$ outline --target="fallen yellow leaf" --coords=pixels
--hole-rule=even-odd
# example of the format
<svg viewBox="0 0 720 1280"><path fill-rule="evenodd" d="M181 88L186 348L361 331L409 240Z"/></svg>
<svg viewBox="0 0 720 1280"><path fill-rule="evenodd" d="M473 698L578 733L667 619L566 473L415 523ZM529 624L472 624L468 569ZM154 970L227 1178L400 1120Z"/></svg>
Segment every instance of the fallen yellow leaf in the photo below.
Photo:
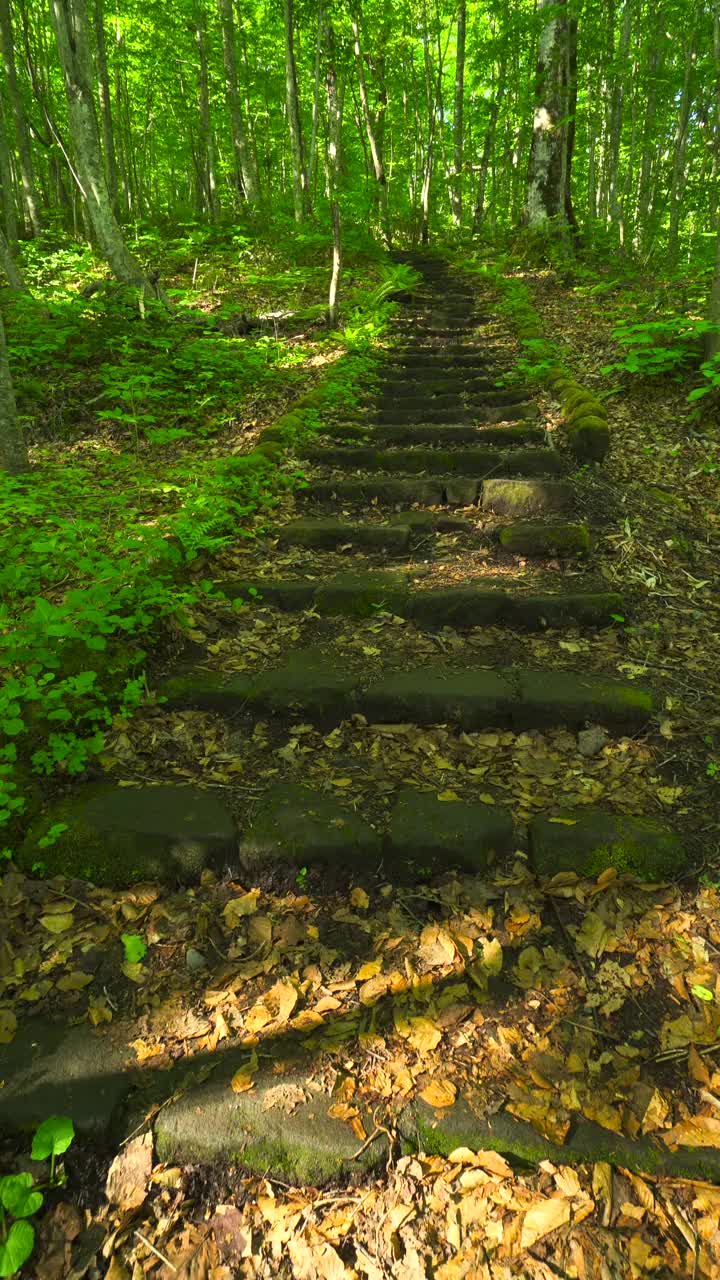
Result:
<svg viewBox="0 0 720 1280"><path fill-rule="evenodd" d="M451 1107L454 1103L457 1093L456 1087L451 1081L432 1080L419 1094L420 1098L430 1106L437 1108Z"/></svg>
<svg viewBox="0 0 720 1280"><path fill-rule="evenodd" d="M40 924L48 931L54 934L58 934L66 931L72 927L75 919L71 913L63 913L40 916Z"/></svg>
<svg viewBox="0 0 720 1280"><path fill-rule="evenodd" d="M356 887L351 891L350 898L351 905L356 909L367 910L370 902L369 897L365 890L359 887Z"/></svg>

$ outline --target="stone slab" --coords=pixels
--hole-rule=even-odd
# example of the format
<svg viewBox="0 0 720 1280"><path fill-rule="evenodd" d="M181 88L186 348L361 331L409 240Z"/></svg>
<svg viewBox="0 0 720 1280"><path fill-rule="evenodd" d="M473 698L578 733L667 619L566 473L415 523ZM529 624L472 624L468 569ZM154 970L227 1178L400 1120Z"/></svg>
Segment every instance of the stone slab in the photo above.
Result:
<svg viewBox="0 0 720 1280"><path fill-rule="evenodd" d="M491 805L441 802L435 794L424 793L408 788L400 793L391 815L388 842L389 854L412 864L418 868L428 865L441 868L455 868L472 873L484 873L495 859L504 857L514 849L514 834L512 818L508 810Z"/></svg>
<svg viewBox="0 0 720 1280"><path fill-rule="evenodd" d="M330 518L326 519L293 521L279 529L278 539L280 546L301 546L311 549L330 550L347 545L361 549L384 550L394 554L400 554L408 550L410 538L410 529L397 524L391 526L380 524L360 524Z"/></svg>
<svg viewBox="0 0 720 1280"><path fill-rule="evenodd" d="M558 556L564 558L587 555L590 550L591 540L589 531L585 524L530 521L519 521L499 531L499 542L505 549L514 554L531 557Z"/></svg>
<svg viewBox="0 0 720 1280"><path fill-rule="evenodd" d="M517 671L518 703L513 720L517 728L539 727L562 723L579 727L587 722L608 725L621 729L636 730L647 724L655 709L652 694L646 688L614 678L553 671Z"/></svg>
<svg viewBox="0 0 720 1280"><path fill-rule="evenodd" d="M296 498L304 502L330 502L336 500L343 503L363 505L373 501L386 505L399 505L406 506L414 502L437 506L443 502L444 485L442 479L427 480L423 478L405 479L390 479L371 475L352 480L340 479L328 481L313 481L304 489L297 492Z"/></svg>
<svg viewBox="0 0 720 1280"><path fill-rule="evenodd" d="M29 871L40 862L48 875L62 874L89 880L97 884L124 886L135 882L159 879L167 883L195 883L206 866L221 869L236 859L237 835L233 818L218 794L195 786L164 785L122 788L111 784L91 784L79 788L68 797L52 805L40 821L31 828L18 853L18 864ZM57 823L67 827L49 847L43 849L38 842Z"/></svg>
<svg viewBox="0 0 720 1280"><path fill-rule="evenodd" d="M523 425L506 427L500 426L486 428L469 425L447 425L428 423L426 414L422 423L416 423L410 419L406 425L381 425L370 428L368 433L371 439L380 443L395 445L407 444L472 445L487 445L500 448L511 448L517 445L530 444L541 447L545 441L543 429ZM456 422L460 415L455 415Z"/></svg>
<svg viewBox="0 0 720 1280"><path fill-rule="evenodd" d="M31 1132L51 1115L70 1116L78 1135L102 1141L109 1136L134 1083L130 1050L111 1032L96 1032L87 1023L71 1029L36 1018L22 1024L11 1045L0 1045L0 1136Z"/></svg>
<svg viewBox="0 0 720 1280"><path fill-rule="evenodd" d="M298 866L332 864L351 871L353 867L381 859L381 841L374 829L351 809L339 803L332 797L298 784L278 783L262 796L258 811L249 828L243 832L239 842L240 861L245 870L252 871L280 862Z"/></svg>
<svg viewBox="0 0 720 1280"><path fill-rule="evenodd" d="M234 1093L229 1082L242 1059L233 1054L227 1064L217 1069L206 1083L193 1089L161 1110L155 1122L156 1149L160 1160L176 1163L234 1161L253 1171L299 1186L318 1186L352 1172L367 1173L383 1161L387 1151L387 1138L380 1138L355 1160L362 1144L347 1123L329 1115L334 1099L326 1089L314 1087L301 1070L278 1075L266 1068L256 1078L256 1085L250 1092ZM372 1120L366 1116L367 1133L373 1132Z"/></svg>
<svg viewBox="0 0 720 1280"><path fill-rule="evenodd" d="M358 709L373 722L432 724L449 721L460 725L469 732L489 726L509 725L514 697L513 681L497 671L462 671L419 669L386 676L376 681L358 697Z"/></svg>
<svg viewBox="0 0 720 1280"><path fill-rule="evenodd" d="M568 510L573 504L573 488L568 482L540 479L509 479L493 477L483 481L480 504L483 508L501 515L521 517Z"/></svg>
<svg viewBox="0 0 720 1280"><path fill-rule="evenodd" d="M529 828L529 841L532 860L538 875L549 876L572 870L581 876L595 877L613 866L619 873L630 872L647 881L657 881L675 877L685 869L688 859L681 840L670 828L655 819L620 815L598 809L565 812L555 819L544 816L534 817Z"/></svg>
<svg viewBox="0 0 720 1280"><path fill-rule="evenodd" d="M376 571L363 574L351 573L336 575L320 586L315 592L314 603L319 613L331 615L362 617L370 617L380 612L388 612L405 616L407 609L408 587L408 577L405 573ZM408 531L407 526L400 526Z"/></svg>

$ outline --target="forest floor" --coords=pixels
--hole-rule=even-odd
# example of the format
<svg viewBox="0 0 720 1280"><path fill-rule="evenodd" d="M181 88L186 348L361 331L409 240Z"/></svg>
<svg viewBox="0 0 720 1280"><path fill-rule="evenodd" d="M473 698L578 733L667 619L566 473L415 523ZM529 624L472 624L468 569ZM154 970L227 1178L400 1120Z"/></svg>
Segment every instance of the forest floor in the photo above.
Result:
<svg viewBox="0 0 720 1280"><path fill-rule="evenodd" d="M350 670L401 670L445 659L611 674L662 688L662 713L649 732L601 737L592 751L568 728L459 734L447 725L374 724L355 716L328 732L300 719L288 727L266 718L238 728L212 711L169 709L150 698L133 716L117 716L99 762L106 776L131 788L149 782L210 782L246 815L272 783L302 780L380 824L400 783L409 783L447 802L507 803L516 821L591 804L668 819L687 839L694 856L693 874L672 883L647 884L611 873L585 880L570 872L541 883L519 852L485 876L377 874L370 864L336 874L286 863L240 881L205 871L199 885L182 891L148 883L121 891L26 877L10 863L0 883L5 932L0 949L0 1045L40 1017L58 1025L99 1027L110 1058L129 1047L136 1073L136 1129L120 1147L78 1140L65 1159L69 1182L39 1222L39 1245L29 1273L42 1280L105 1275L114 1280L249 1277L492 1280L510 1277L720 1276L720 1188L715 1182L630 1169L614 1156L526 1161L459 1143L449 1156L402 1148L397 1115L414 1098L441 1115L470 1085L491 1112L501 1106L562 1148L578 1116L630 1141L650 1138L660 1149L720 1147L720 724L717 655L718 437L689 423L684 382L624 383L607 400L614 447L603 467L574 477L586 511L603 513L591 571L630 606L611 628L531 632L491 627L430 632L390 612L355 621L281 612L258 602L239 611L210 597L156 654L147 675L151 688L175 668L178 651L225 675L260 672L289 652L323 643ZM240 1042L246 1054L232 1076L236 1097L251 1096L259 1067L278 1076L262 1107L290 1121L307 1094L297 1082L296 1039L312 1037L312 1080L333 1091L333 1116L346 1127L352 1151L343 1176L317 1188L223 1164L158 1162L142 1122L160 1111L154 1084L167 1072L177 1098L208 1076L213 1056ZM607 302L542 272L526 278L545 327L578 379L605 394L613 379L601 369L617 356ZM246 525L246 536L195 566L198 578L302 576L317 581L354 566L354 552L284 548L277 534L298 512L289 493ZM284 405L278 391L258 400L237 438L223 431L212 449L242 452ZM464 553L463 532L443 533L423 572L447 585ZM540 566L509 557L493 567L522 590L561 571L552 559ZM510 364L520 352L506 323L490 328ZM0 1169L25 1167L15 1139L0 1149ZM542 420L551 430L558 420L557 404L538 391ZM363 1164L373 1138L390 1144L379 1167ZM134 959L121 936L142 937L147 953Z"/></svg>

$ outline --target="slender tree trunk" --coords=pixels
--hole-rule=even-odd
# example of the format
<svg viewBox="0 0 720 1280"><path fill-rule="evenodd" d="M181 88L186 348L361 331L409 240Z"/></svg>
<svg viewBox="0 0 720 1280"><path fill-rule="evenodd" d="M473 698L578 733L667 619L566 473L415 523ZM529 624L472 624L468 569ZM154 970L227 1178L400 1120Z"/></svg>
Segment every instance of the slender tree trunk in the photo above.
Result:
<svg viewBox="0 0 720 1280"><path fill-rule="evenodd" d="M242 193L250 206L259 202L259 178L252 149L249 143L240 99L235 45L232 0L217 0L223 39L223 50L226 92L231 128L237 191Z"/></svg>
<svg viewBox="0 0 720 1280"><path fill-rule="evenodd" d="M337 82L334 29L328 20L325 27L325 42L327 65L326 76L328 131L327 175L330 203L333 240L333 262L329 294L328 321L331 326L337 327L339 316L339 292L342 269L342 228L338 189L341 164L341 112Z"/></svg>
<svg viewBox="0 0 720 1280"><path fill-rule="evenodd" d="M626 67L629 51L632 26L632 0L625 0L624 4L618 56L619 65L614 65L613 86L611 97L607 155L608 214L610 223L619 241L620 237L621 208L620 199L620 148L622 132L625 95Z"/></svg>
<svg viewBox="0 0 720 1280"><path fill-rule="evenodd" d="M466 40L467 0L458 0L456 48L456 64L453 131L454 139L454 171L450 191L453 223L457 228L462 225L463 202L464 120L464 84Z"/></svg>
<svg viewBox="0 0 720 1280"><path fill-rule="evenodd" d="M15 58L15 45L9 0L0 0L0 37L9 97L14 120L19 161L23 200L33 235L37 235L43 226L33 166L29 131L17 73Z"/></svg>
<svg viewBox="0 0 720 1280"><path fill-rule="evenodd" d="M103 0L94 0L94 20L98 81L98 95L102 133L102 137L109 197L114 210L117 208L118 190L118 177L107 58L105 34Z"/></svg>
<svg viewBox="0 0 720 1280"><path fill-rule="evenodd" d="M299 224L309 212L309 194L298 86L294 47L294 0L284 0L284 18L287 110L291 141L293 168L293 186L295 219Z"/></svg>
<svg viewBox="0 0 720 1280"><path fill-rule="evenodd" d="M29 469L29 461L20 423L17 413L13 385L8 360L4 326L0 316L0 469L12 474L16 474Z"/></svg>
<svg viewBox="0 0 720 1280"><path fill-rule="evenodd" d="M594 70L588 66L587 71L587 110L586 114L588 141L588 197L587 202L589 231L593 229L597 216L597 137L596 122L597 118Z"/></svg>
<svg viewBox="0 0 720 1280"><path fill-rule="evenodd" d="M204 12L198 7L196 11L196 40L198 51L198 86L200 113L200 168L208 213L212 222L217 220L219 209L215 164L215 151L210 110L206 28Z"/></svg>
<svg viewBox="0 0 720 1280"><path fill-rule="evenodd" d="M566 104L566 132L564 178L564 209L566 220L575 233L578 234L578 224L573 205L572 192L572 164L575 147L577 99L577 51L578 19L573 14L568 20L567 63L566 72L567 97Z"/></svg>
<svg viewBox="0 0 720 1280"><path fill-rule="evenodd" d="M542 29L539 41L533 135L530 154L526 200L526 215L530 228L544 227L550 221L566 222L565 208L567 156L567 127L565 123L567 107L567 75L569 30L566 0L539 0L538 11L549 10L551 14Z"/></svg>
<svg viewBox="0 0 720 1280"><path fill-rule="evenodd" d="M679 229L682 195L684 190L686 175L686 161L689 119L693 96L693 66L696 34L694 26L686 47L685 70L674 143L670 203L670 214L668 240L668 256L670 263L674 263L677 257L679 244Z"/></svg>
<svg viewBox="0 0 720 1280"><path fill-rule="evenodd" d="M23 276L12 255L11 247L4 235L0 230L0 269L5 275L11 289L18 292L28 292Z"/></svg>
<svg viewBox="0 0 720 1280"><path fill-rule="evenodd" d="M661 64L661 42L656 29L647 62L647 91L642 132L642 155L638 185L637 206L639 248L645 250L651 237L650 218L652 191L653 158L656 152L656 145L654 139L657 105L657 87Z"/></svg>
<svg viewBox="0 0 720 1280"><path fill-rule="evenodd" d="M483 224L485 208L485 197L490 159L492 151L497 123L505 90L505 62L503 58L500 68L496 91L491 103L490 116L486 129L480 162L477 191L473 221L473 235L480 234Z"/></svg>
<svg viewBox="0 0 720 1280"><path fill-rule="evenodd" d="M6 237L11 247L16 246L18 235L15 184L13 176L10 151L5 126L2 104L0 102L0 193L2 201L2 210Z"/></svg>
<svg viewBox="0 0 720 1280"><path fill-rule="evenodd" d="M92 89L87 0L50 0L50 8L67 95L69 125L73 143L77 173L85 207L100 250L117 278L124 283L138 287L146 294L157 295L158 291L150 282L139 263L127 248L112 208L103 165Z"/></svg>
<svg viewBox="0 0 720 1280"><path fill-rule="evenodd" d="M354 40L354 48L358 82L363 118L371 154L374 173L378 189L383 237L386 247L390 250L392 238L387 183L383 159L370 109L360 35L360 12L359 5L351 12L351 22Z"/></svg>
<svg viewBox="0 0 720 1280"><path fill-rule="evenodd" d="M313 102L310 145L308 167L308 180L311 197L315 191L318 162L318 141L320 121L321 69L323 32L324 24L324 11L323 0L317 0L317 23L315 57Z"/></svg>

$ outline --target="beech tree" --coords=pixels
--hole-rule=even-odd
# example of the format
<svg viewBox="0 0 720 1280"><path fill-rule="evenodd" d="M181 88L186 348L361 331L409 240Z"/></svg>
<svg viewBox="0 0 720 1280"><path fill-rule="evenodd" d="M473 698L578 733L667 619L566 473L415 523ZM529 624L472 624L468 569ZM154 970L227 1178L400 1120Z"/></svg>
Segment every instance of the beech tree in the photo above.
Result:
<svg viewBox="0 0 720 1280"><path fill-rule="evenodd" d="M538 14L543 23L539 39L533 130L529 160L526 205L527 223L532 228L539 228L554 220L560 223L566 222L566 197L570 168L569 134L568 121L571 47L567 0L538 0Z"/></svg>

